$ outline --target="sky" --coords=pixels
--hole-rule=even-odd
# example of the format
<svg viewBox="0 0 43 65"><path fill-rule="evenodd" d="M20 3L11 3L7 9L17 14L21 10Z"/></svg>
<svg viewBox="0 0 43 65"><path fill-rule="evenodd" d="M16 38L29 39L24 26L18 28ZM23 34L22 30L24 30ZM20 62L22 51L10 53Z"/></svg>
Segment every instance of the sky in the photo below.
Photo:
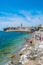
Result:
<svg viewBox="0 0 43 65"><path fill-rule="evenodd" d="M0 30L4 30L2 29L10 26L16 27L21 25L22 24L24 26L36 26L40 24L43 24L43 0L0 0Z"/></svg>

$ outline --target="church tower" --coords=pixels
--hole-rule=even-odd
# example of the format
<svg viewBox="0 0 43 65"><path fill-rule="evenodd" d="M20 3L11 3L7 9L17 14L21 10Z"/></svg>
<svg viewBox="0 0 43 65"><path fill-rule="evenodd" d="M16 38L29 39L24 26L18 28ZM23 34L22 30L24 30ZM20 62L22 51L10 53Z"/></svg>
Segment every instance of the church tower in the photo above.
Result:
<svg viewBox="0 0 43 65"><path fill-rule="evenodd" d="M21 27L22 29L22 25L21 23Z"/></svg>
<svg viewBox="0 0 43 65"><path fill-rule="evenodd" d="M20 29L22 29L22 23L20 26Z"/></svg>

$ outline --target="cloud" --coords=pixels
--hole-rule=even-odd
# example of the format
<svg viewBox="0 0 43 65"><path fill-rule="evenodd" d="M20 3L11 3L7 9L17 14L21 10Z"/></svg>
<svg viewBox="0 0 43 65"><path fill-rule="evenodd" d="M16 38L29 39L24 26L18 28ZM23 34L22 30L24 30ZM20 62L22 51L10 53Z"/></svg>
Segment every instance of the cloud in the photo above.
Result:
<svg viewBox="0 0 43 65"><path fill-rule="evenodd" d="M6 27L11 26L21 26L19 25L23 24L23 26L35 26L39 24L43 24L43 15L41 11L36 11L36 13L38 13L33 15L33 11L26 11L22 10L17 13L12 13L0 12L0 13L5 15L1 16L0 17L0 30Z"/></svg>
<svg viewBox="0 0 43 65"><path fill-rule="evenodd" d="M34 26L39 24L43 24L43 13L40 11L26 11L22 10L21 13L26 17L24 18L28 21L27 22L31 23L29 24L33 26L34 24ZM34 12L34 16L33 14Z"/></svg>

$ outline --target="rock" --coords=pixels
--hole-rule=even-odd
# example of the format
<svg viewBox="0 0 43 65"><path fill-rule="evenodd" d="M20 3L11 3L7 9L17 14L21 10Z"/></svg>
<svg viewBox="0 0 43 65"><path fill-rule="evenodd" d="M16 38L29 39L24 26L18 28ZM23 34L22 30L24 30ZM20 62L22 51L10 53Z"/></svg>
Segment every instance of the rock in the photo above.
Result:
<svg viewBox="0 0 43 65"><path fill-rule="evenodd" d="M14 58L15 56L15 54L9 54L8 57L10 58Z"/></svg>

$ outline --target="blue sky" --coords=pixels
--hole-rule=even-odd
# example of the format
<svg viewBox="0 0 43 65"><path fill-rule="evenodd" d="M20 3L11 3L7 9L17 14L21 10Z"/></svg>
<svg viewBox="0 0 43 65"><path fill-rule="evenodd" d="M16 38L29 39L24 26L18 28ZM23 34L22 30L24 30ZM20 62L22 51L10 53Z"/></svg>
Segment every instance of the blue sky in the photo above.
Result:
<svg viewBox="0 0 43 65"><path fill-rule="evenodd" d="M18 25L23 24L23 26L34 26L39 24L43 24L43 0L0 0L0 30L1 30L6 27L11 26L20 26Z"/></svg>

